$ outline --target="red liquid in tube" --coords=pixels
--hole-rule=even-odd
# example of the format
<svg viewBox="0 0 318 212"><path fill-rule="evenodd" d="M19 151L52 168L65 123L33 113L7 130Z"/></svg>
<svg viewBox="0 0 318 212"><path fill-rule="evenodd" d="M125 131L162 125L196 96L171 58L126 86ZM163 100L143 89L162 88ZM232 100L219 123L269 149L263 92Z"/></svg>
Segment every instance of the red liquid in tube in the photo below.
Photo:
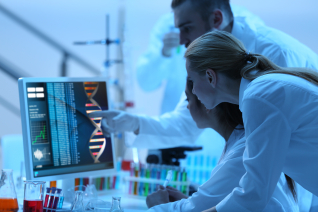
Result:
<svg viewBox="0 0 318 212"><path fill-rule="evenodd" d="M57 205L59 201L59 197L56 197L54 198L53 209L56 209L57 207Z"/></svg>

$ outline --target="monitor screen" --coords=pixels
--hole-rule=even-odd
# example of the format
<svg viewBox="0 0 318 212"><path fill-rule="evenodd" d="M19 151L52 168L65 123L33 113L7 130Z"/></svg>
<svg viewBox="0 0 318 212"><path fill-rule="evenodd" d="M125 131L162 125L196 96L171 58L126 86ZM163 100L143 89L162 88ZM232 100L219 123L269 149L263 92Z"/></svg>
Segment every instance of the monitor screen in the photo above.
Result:
<svg viewBox="0 0 318 212"><path fill-rule="evenodd" d="M97 118L89 118L88 114L95 111L108 110L108 106L106 82L98 82L90 81L88 82L26 82L24 90L26 99L26 122L28 122L29 139L27 144L31 150L32 163L31 170L34 179L42 177L92 171L110 169L114 169L113 152L111 138L104 136L101 129L101 117Z"/></svg>

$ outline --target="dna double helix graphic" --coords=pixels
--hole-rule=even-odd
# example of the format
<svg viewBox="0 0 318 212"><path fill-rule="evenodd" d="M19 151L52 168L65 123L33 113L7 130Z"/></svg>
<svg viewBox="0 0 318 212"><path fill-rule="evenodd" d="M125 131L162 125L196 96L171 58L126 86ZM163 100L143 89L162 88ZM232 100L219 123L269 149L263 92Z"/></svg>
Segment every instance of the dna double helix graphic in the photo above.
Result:
<svg viewBox="0 0 318 212"><path fill-rule="evenodd" d="M90 137L89 144L89 151L93 159L94 159L94 163L100 163L99 159L103 152L104 152L106 145L106 140L104 136L103 135L101 128L101 121L102 117L96 117L94 118L90 118L91 123L94 125L95 129L91 135ZM99 104L93 99L98 90L99 84L98 82L84 82L84 88L88 99L87 100L85 105L86 113L88 114L97 111L102 111L102 110Z"/></svg>

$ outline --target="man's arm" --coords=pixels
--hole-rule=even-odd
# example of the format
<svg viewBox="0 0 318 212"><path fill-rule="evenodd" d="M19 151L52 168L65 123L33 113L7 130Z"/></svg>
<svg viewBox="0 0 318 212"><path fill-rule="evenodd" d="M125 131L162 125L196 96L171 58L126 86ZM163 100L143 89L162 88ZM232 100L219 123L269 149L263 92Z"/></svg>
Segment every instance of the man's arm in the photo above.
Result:
<svg viewBox="0 0 318 212"><path fill-rule="evenodd" d="M194 144L194 143L203 131L203 129L199 129L196 124L192 118L187 106L186 95L182 93L180 100L174 111L169 113L166 113L160 116L155 117L143 116L139 116L139 133L133 143L128 145L133 147L142 148L158 149L159 148L169 148L189 144Z"/></svg>

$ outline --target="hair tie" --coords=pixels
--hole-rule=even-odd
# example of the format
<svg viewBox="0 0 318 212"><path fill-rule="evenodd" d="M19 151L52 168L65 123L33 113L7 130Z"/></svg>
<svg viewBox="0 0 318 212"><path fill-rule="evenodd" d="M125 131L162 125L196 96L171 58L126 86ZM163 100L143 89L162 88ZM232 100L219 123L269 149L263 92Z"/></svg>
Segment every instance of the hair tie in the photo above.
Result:
<svg viewBox="0 0 318 212"><path fill-rule="evenodd" d="M253 57L250 53L250 51L249 51L247 52L246 52L242 55L244 55L244 60L247 62L252 62L252 57Z"/></svg>

